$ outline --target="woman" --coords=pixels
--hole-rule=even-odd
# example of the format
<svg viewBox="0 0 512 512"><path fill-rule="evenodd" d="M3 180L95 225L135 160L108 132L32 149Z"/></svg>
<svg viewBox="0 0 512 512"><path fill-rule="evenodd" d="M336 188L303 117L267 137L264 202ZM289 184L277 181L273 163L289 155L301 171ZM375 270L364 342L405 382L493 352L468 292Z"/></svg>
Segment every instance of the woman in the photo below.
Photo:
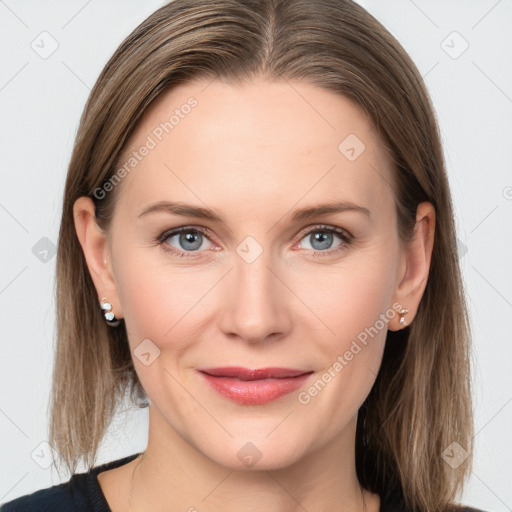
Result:
<svg viewBox="0 0 512 512"><path fill-rule="evenodd" d="M80 124L67 176L58 251L58 339L53 384L50 441L72 475L70 481L8 502L1 510L175 511L288 510L393 511L475 510L455 506L455 499L471 470L473 436L469 360L470 331L457 257L452 207L436 119L422 78L402 47L368 12L349 0L177 0L159 9L134 30L108 62L91 93ZM93 468L99 444L125 392L141 406L149 406L149 433L146 451ZM89 473L74 473L80 460L86 461Z"/></svg>

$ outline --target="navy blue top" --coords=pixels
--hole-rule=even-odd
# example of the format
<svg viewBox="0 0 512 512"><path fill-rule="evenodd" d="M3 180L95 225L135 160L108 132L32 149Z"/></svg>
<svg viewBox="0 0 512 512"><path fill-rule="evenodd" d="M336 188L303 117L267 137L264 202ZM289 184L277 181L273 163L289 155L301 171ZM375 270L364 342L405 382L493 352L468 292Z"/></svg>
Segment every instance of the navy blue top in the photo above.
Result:
<svg viewBox="0 0 512 512"><path fill-rule="evenodd" d="M69 481L43 489L34 492L17 498L4 504L0 505L0 512L112 512L108 504L97 479L98 473L124 465L136 458L141 453L137 453L126 457L102 464L93 468L88 473L73 474ZM380 512L407 512L399 497L381 497ZM461 507L459 512L484 512L473 508Z"/></svg>
<svg viewBox="0 0 512 512"><path fill-rule="evenodd" d="M141 453L137 453L129 456L94 467L87 473L73 474L69 481L43 489L34 492L17 498L4 504L0 505L0 512L65 512L69 511L78 512L112 512L104 495L97 478L98 473L126 464L136 458Z"/></svg>

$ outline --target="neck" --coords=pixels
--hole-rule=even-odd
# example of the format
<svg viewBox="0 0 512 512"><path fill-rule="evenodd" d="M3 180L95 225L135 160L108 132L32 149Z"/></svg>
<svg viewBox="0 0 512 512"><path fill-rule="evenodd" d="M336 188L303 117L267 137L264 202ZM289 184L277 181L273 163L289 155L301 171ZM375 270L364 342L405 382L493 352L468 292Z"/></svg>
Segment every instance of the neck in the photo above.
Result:
<svg viewBox="0 0 512 512"><path fill-rule="evenodd" d="M259 511L292 512L308 510L330 510L342 512L377 512L379 508L379 497L360 488L355 469L355 418L347 424L346 428L339 436L287 466L262 469L251 468L242 470L221 465L209 458L170 427L156 409L151 405L148 444L146 450L134 465L129 486L129 509L139 512L151 511L155 512L172 510L224 512L254 512Z"/></svg>

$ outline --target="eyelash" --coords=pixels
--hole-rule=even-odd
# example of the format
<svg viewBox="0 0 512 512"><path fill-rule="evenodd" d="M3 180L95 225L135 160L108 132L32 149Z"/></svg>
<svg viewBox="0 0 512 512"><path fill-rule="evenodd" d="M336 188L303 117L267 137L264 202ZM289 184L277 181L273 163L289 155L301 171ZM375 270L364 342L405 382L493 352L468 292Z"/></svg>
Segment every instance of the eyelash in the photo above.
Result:
<svg viewBox="0 0 512 512"><path fill-rule="evenodd" d="M300 235L299 241L307 236L317 232L332 233L337 234L343 243L333 249L322 251L313 249L313 257L325 256L331 256L345 250L352 241L354 237L344 229L331 226L321 225L316 225L308 231L303 231ZM170 237L186 232L197 232L209 238L211 233L209 229L205 228L189 226L185 226L171 231L167 231L158 236L156 242L161 245L163 250L179 257L192 258L200 257L192 254L200 251L180 251L165 243Z"/></svg>

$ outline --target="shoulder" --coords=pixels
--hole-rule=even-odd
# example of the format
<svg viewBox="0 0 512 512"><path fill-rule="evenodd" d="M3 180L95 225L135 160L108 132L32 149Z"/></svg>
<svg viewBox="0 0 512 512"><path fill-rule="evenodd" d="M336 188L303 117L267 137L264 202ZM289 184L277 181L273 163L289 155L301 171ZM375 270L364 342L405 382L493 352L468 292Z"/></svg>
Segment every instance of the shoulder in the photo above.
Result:
<svg viewBox="0 0 512 512"><path fill-rule="evenodd" d="M80 497L73 494L71 490L71 481L60 484L25 495L8 502L0 505L0 512L41 512L57 510L86 510L74 507L80 506Z"/></svg>
<svg viewBox="0 0 512 512"><path fill-rule="evenodd" d="M92 468L89 472L75 474L66 482L59 484L27 494L0 505L0 512L53 512L59 510L73 510L73 512L111 512L98 481L97 476L99 472L115 468L127 463L136 458L138 453Z"/></svg>
<svg viewBox="0 0 512 512"><path fill-rule="evenodd" d="M398 491L396 487L389 490L381 495L380 508L379 512L411 512L411 509L406 506L403 494L401 490ZM443 512L488 512L481 509L474 508L470 506L458 503L451 503L444 508Z"/></svg>

